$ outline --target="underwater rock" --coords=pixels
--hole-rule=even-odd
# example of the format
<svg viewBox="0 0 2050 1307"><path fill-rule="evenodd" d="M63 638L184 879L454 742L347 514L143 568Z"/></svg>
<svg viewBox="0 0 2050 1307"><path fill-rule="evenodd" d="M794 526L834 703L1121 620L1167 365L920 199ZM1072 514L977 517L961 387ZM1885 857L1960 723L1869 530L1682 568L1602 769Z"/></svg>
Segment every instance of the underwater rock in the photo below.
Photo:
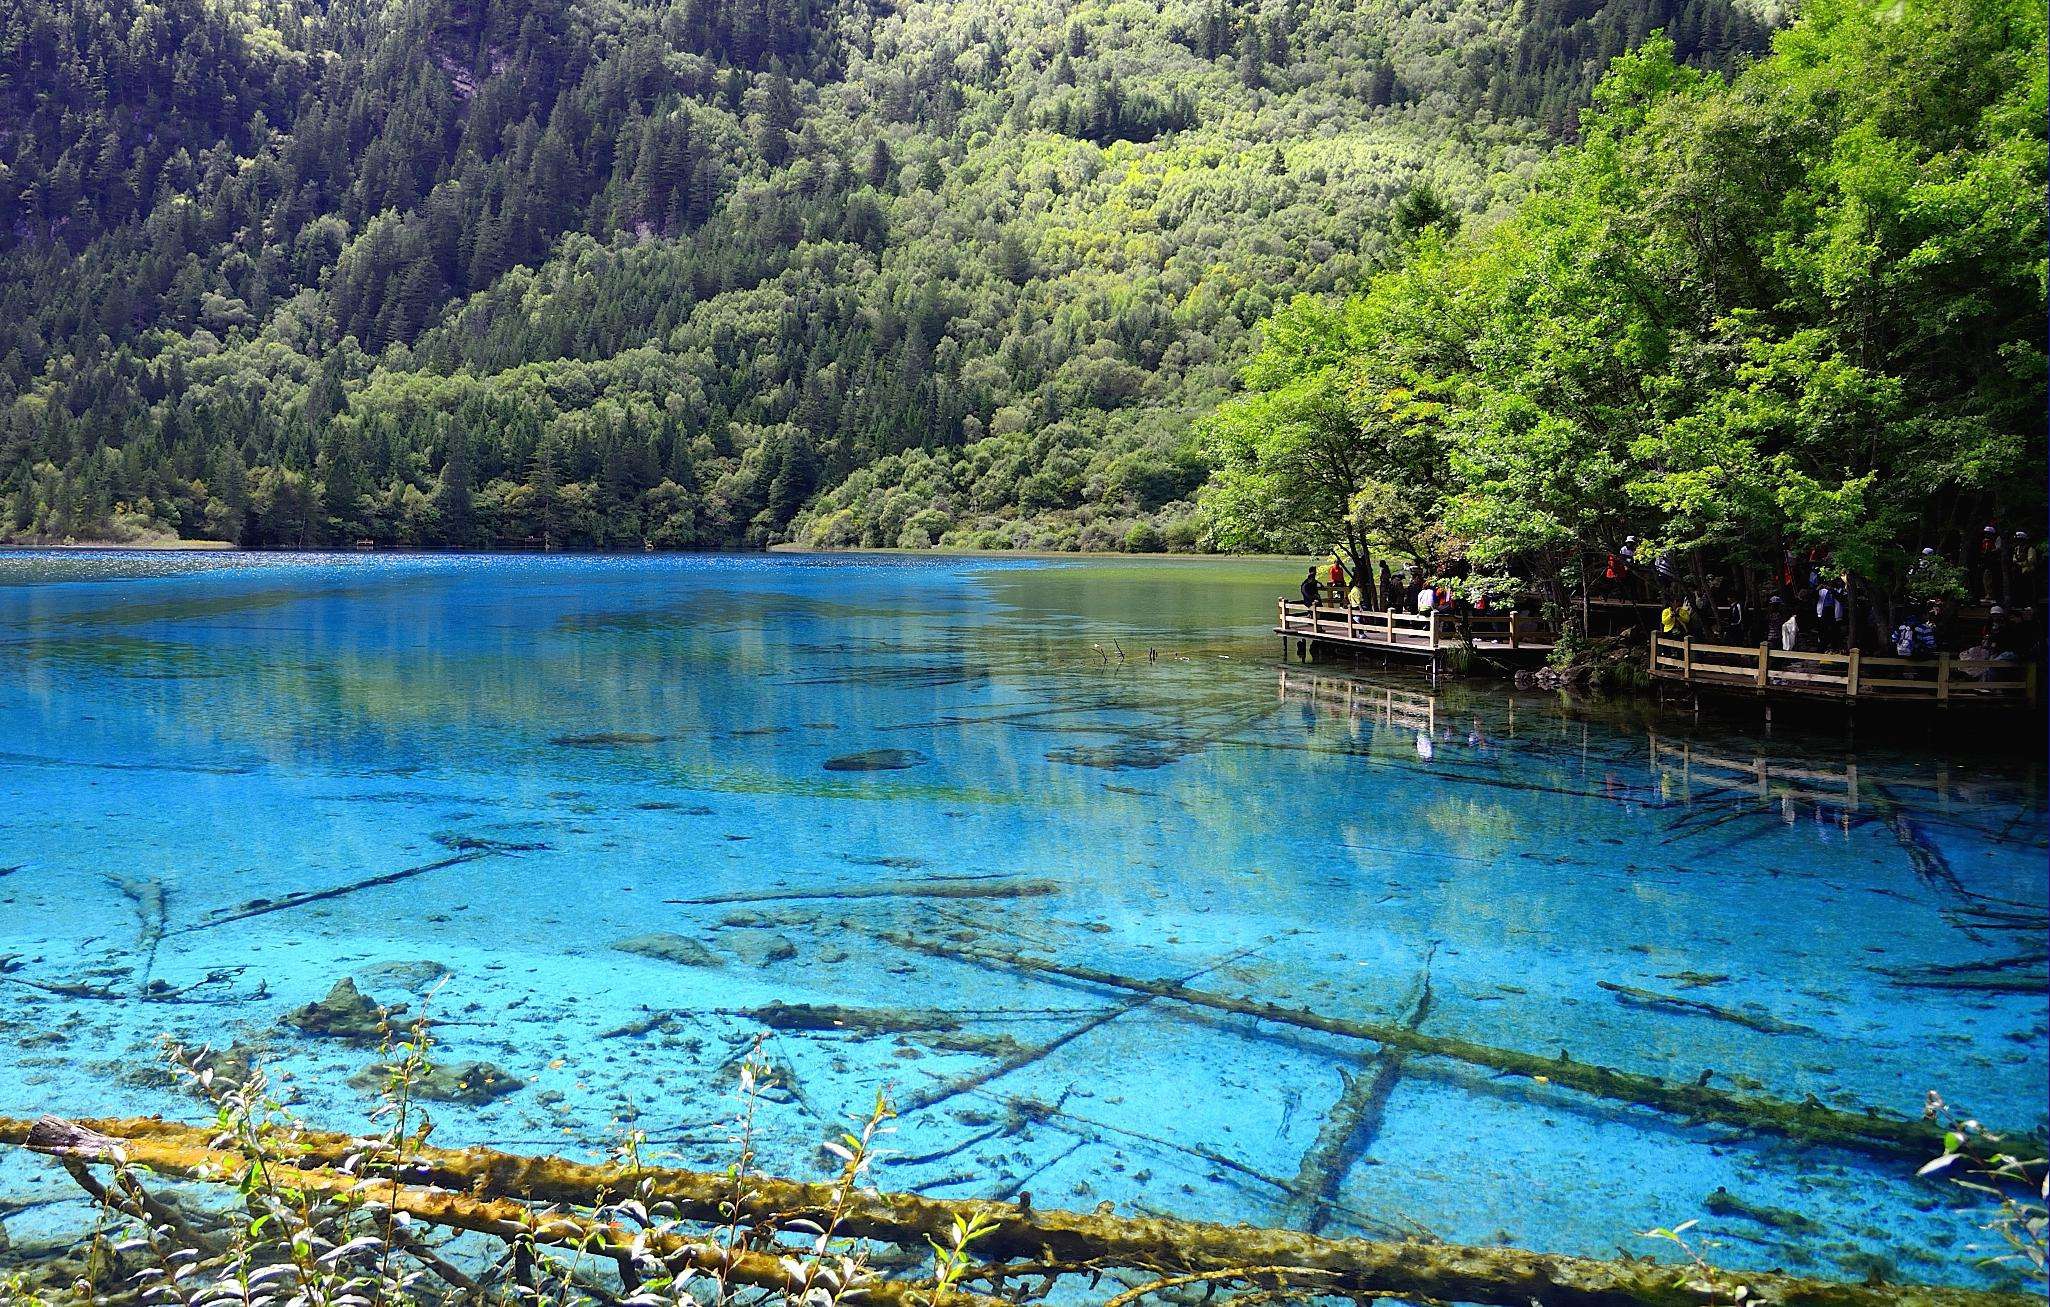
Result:
<svg viewBox="0 0 2050 1307"><path fill-rule="evenodd" d="M907 769L926 764L931 761L926 755L914 749L894 748L882 748L841 755L828 759L823 765L827 771L879 771Z"/></svg>
<svg viewBox="0 0 2050 1307"><path fill-rule="evenodd" d="M759 967L764 967L794 958L797 954L796 945L785 936L765 930L744 929L732 931L721 936L721 942L742 960Z"/></svg>
<svg viewBox="0 0 2050 1307"><path fill-rule="evenodd" d="M338 1038L358 1043L376 1043L381 1037L389 1018L403 1012L404 1004L385 1008L365 996L351 978L345 977L336 983L325 998L294 1010L285 1016L284 1022L308 1034Z"/></svg>
<svg viewBox="0 0 2050 1307"><path fill-rule="evenodd" d="M654 932L615 941L611 947L615 950L688 966L717 967L725 965L720 957L698 940L668 932Z"/></svg>
<svg viewBox="0 0 2050 1307"><path fill-rule="evenodd" d="M449 967L430 959L392 961L375 964L357 971L353 976L363 985L374 988L390 986L421 995L453 974Z"/></svg>
<svg viewBox="0 0 2050 1307"><path fill-rule="evenodd" d="M434 1064L427 1073L414 1081L410 1092L415 1098L480 1106L486 1105L523 1088L524 1082L494 1063L486 1061L459 1061ZM388 1064L375 1063L350 1077L349 1084L368 1093L380 1092L387 1084L391 1069Z"/></svg>
<svg viewBox="0 0 2050 1307"><path fill-rule="evenodd" d="M607 747L629 745L649 745L662 742L668 737L656 734L632 732L606 732L586 734L568 734L552 737L548 743L562 747Z"/></svg>

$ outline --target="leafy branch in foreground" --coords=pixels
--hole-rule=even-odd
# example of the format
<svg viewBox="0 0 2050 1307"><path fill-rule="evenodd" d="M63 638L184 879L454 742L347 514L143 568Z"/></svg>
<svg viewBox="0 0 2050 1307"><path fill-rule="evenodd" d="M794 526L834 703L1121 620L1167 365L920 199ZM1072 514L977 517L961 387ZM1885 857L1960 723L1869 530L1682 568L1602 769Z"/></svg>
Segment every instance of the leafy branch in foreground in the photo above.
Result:
<svg viewBox="0 0 2050 1307"><path fill-rule="evenodd" d="M2042 1156L2019 1155L2011 1151L2004 1136L1987 1130L1974 1119L1958 1114L1933 1090L1928 1093L1924 1117L1944 1124L1944 1152L1920 1168L1920 1175L1946 1174L1963 1188L1991 1198L1996 1204L1991 1216L1980 1228L1995 1233L2007 1250L1980 1257L1981 1264L2026 1267L2040 1287L2050 1290L2050 1166Z"/></svg>

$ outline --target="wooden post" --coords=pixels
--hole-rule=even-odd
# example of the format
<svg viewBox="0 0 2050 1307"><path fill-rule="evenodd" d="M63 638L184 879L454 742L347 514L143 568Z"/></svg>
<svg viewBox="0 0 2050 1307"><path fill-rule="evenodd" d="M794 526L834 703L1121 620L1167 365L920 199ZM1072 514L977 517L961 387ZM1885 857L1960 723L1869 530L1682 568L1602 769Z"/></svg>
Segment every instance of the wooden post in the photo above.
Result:
<svg viewBox="0 0 2050 1307"><path fill-rule="evenodd" d="M1428 631L1429 645L1434 654L1439 647L1439 610L1433 608L1429 614L1428 620L1429 624Z"/></svg>
<svg viewBox="0 0 2050 1307"><path fill-rule="evenodd" d="M1756 686L1761 689L1766 688L1769 683L1769 659L1770 647L1769 643L1760 643L1756 673Z"/></svg>
<svg viewBox="0 0 2050 1307"><path fill-rule="evenodd" d="M1509 647L1513 650L1518 647L1517 613L1512 609L1508 616L1508 627Z"/></svg>
<svg viewBox="0 0 2050 1307"><path fill-rule="evenodd" d="M1936 697L1939 702L1948 702L1949 692L1951 655L1947 652L1939 654L1937 674L1937 688Z"/></svg>
<svg viewBox="0 0 2050 1307"><path fill-rule="evenodd" d="M2037 674L2038 670L2035 662L2030 662L2027 666L2025 674L2025 691L2028 705L2033 708L2037 702Z"/></svg>
<svg viewBox="0 0 2050 1307"><path fill-rule="evenodd" d="M1849 649L1846 679L1846 693L1848 697L1855 699L1859 693L1860 671L1860 650L1854 646Z"/></svg>
<svg viewBox="0 0 2050 1307"><path fill-rule="evenodd" d="M1385 611L1386 641L1387 645L1394 646L1396 642L1395 631L1395 610L1391 608Z"/></svg>
<svg viewBox="0 0 2050 1307"><path fill-rule="evenodd" d="M1649 671L1651 676L1656 679L1659 669L1658 663L1659 653L1657 632L1655 628L1650 635L1650 660Z"/></svg>
<svg viewBox="0 0 2050 1307"><path fill-rule="evenodd" d="M1691 683L1692 663L1691 636L1683 636L1682 642L1683 680Z"/></svg>

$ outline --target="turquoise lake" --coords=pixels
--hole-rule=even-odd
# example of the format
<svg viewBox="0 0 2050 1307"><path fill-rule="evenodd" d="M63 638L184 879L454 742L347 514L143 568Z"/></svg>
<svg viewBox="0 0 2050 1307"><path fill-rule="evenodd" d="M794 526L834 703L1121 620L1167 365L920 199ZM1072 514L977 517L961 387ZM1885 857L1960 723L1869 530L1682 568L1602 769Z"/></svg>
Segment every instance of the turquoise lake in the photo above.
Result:
<svg viewBox="0 0 2050 1307"><path fill-rule="evenodd" d="M310 1123L359 1128L373 1102L357 1080L376 1053L280 1023L347 976L381 1003L430 1006L443 1059L492 1063L514 1083L492 1102L436 1104L436 1141L594 1156L631 1120L682 1164L724 1165L737 1061L774 1003L859 1009L851 1024L773 1033L764 1051L784 1073L760 1111L765 1165L816 1176L818 1140L882 1089L908 1103L880 1182L948 1197L1031 1195L1038 1205L1273 1223L1343 1084L1372 1046L906 946L998 948L1340 1016L1401 1020L1428 975L1423 1032L1719 1086L1916 1115L1931 1088L1999 1127L2044 1126L2045 997L1955 982L2044 947L2046 814L2040 761L1716 725L1476 682L1433 691L1416 673L1283 664L1268 625L1299 574L1287 562L1061 561L862 556L572 557L62 553L0 553L0 1114L199 1113L157 1068L164 1034L262 1059ZM1700 1124L1453 1062L1413 1056L1400 1069L1327 1227L1601 1255L1658 1251L1636 1232L1698 1217L1721 1265L1971 1282L1975 1212L1912 1165ZM19 1157L0 1162L0 1212L63 1194L63 1176Z"/></svg>

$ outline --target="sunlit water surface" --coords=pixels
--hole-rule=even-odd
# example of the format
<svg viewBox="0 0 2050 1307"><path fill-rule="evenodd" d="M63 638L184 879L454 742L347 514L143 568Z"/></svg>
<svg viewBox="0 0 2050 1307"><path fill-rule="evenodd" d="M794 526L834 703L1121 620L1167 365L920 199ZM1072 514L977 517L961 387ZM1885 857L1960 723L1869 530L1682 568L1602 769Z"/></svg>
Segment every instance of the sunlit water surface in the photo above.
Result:
<svg viewBox="0 0 2050 1307"><path fill-rule="evenodd" d="M347 975L379 1001L415 1007L437 974L438 1056L501 1067L512 1090L488 1103L437 1105L437 1140L590 1155L633 1120L683 1163L724 1164L737 1061L774 1002L864 1009L851 1026L774 1034L765 1052L783 1071L759 1118L769 1165L816 1175L816 1140L881 1088L911 1102L881 1181L930 1193L1271 1223L1365 1045L907 949L884 935L1005 948L1344 1016L1401 1017L1428 973L1426 1031L1673 1077L1913 1113L1935 1087L2000 1125L2040 1127L2046 1069L2043 995L1918 984L1943 968L2040 951L2046 828L2040 770L2008 759L1848 747L1835 735L1767 738L1479 687L1430 695L1415 675L1280 667L1266 626L1287 565L784 557L658 558L98 555L0 555L0 1112L196 1112L156 1067L162 1034L262 1057L313 1123L360 1126L374 1052L280 1023ZM1635 1232L1698 1217L1723 1264L1968 1280L1971 1224L1950 1191L1894 1164L1683 1121L1448 1062L1414 1057L1401 1070L1329 1227L1591 1253L1653 1251ZM63 1180L19 1157L0 1165L0 1210L59 1196ZM1053 882L1024 897L925 897L939 877ZM654 932L707 950L680 961L614 947ZM1643 1006L1600 982L1701 1001L1709 1011ZM1772 1208L1821 1223L1805 1233L1757 1215ZM1751 1213L1709 1210L1723 1188ZM962 1086L1006 1057L1023 1065Z"/></svg>

